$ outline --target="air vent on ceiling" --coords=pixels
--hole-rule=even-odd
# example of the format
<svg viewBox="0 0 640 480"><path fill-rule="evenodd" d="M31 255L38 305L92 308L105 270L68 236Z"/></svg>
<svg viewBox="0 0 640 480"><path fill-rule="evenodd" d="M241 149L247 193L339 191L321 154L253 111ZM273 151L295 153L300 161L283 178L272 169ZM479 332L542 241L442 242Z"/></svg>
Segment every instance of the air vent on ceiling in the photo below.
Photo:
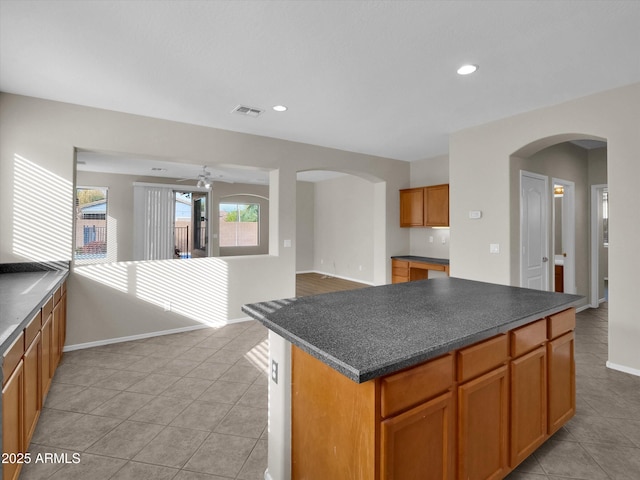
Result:
<svg viewBox="0 0 640 480"><path fill-rule="evenodd" d="M234 113L242 115L249 116L256 118L264 112L264 110L258 108L245 106L241 105L239 105L233 109L231 113Z"/></svg>

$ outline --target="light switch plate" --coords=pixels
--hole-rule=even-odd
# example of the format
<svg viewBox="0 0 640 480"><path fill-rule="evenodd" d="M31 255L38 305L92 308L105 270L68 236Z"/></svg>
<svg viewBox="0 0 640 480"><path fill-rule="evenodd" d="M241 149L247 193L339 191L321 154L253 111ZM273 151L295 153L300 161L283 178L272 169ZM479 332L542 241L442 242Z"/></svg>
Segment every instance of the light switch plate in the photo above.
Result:
<svg viewBox="0 0 640 480"><path fill-rule="evenodd" d="M495 254L499 254L500 252L500 245L498 244L490 244L490 250L489 248L490 253Z"/></svg>
<svg viewBox="0 0 640 480"><path fill-rule="evenodd" d="M469 218L472 219L480 219L482 216L482 212L480 211L469 211Z"/></svg>

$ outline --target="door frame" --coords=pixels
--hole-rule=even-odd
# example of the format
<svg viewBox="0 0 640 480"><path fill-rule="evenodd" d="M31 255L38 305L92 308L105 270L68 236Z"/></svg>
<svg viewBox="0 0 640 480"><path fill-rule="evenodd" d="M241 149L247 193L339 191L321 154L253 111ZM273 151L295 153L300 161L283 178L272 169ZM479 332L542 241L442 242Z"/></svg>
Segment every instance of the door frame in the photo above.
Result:
<svg viewBox="0 0 640 480"><path fill-rule="evenodd" d="M591 265L590 274L590 279L589 306L592 308L598 308L600 304L599 287L599 231L598 227L599 221L599 192L608 188L608 184L595 184L591 185L590 220L590 261Z"/></svg>
<svg viewBox="0 0 640 480"><path fill-rule="evenodd" d="M544 186L543 196L544 202L543 210L544 214L543 225L544 230L543 241L541 246L542 256L547 258L546 262L542 261L543 265L543 280L542 291L548 291L550 283L549 240L549 177L545 175L540 174L523 170L520 170L519 175L520 222L520 250L519 254L520 268L520 286L525 287L526 281L523 257L525 246L524 204L523 197L523 177L531 177L539 180L543 180Z"/></svg>
<svg viewBox="0 0 640 480"><path fill-rule="evenodd" d="M552 180L552 192L555 185L561 185L564 187L562 211L562 236L564 248L564 252L567 254L564 259L563 271L564 279L563 289L564 293L574 294L577 292L576 279L576 256L575 233L575 182L564 180L554 177ZM554 260L553 265L555 265L555 207L552 210L552 250L554 253L550 260Z"/></svg>

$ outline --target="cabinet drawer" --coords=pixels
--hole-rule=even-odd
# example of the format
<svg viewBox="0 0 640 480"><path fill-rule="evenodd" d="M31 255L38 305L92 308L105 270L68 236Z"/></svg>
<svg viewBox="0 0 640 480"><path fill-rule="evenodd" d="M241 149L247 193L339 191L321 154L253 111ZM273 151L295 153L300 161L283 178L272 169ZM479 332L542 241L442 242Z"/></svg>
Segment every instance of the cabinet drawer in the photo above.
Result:
<svg viewBox="0 0 640 480"><path fill-rule="evenodd" d="M63 288L61 285L53 294L54 304L57 304L60 300L62 298L62 294Z"/></svg>
<svg viewBox="0 0 640 480"><path fill-rule="evenodd" d="M22 331L14 342L6 351L3 356L3 379L5 383L22 358L25 350L24 347L24 334Z"/></svg>
<svg viewBox="0 0 640 480"><path fill-rule="evenodd" d="M25 335L25 339L24 341L25 345L25 349L29 347L29 346L40 330L42 325L42 314L40 310L32 319L24 330Z"/></svg>
<svg viewBox="0 0 640 480"><path fill-rule="evenodd" d="M397 283L402 283L409 282L409 278L405 276L394 276L396 275L392 276L392 283L396 284Z"/></svg>
<svg viewBox="0 0 640 480"><path fill-rule="evenodd" d="M382 378L381 383L381 417L388 417L425 401L447 390L452 386L454 379L454 357L452 353L425 363Z"/></svg>
<svg viewBox="0 0 640 480"><path fill-rule="evenodd" d="M548 317L548 338L552 339L575 329L575 308L571 308Z"/></svg>
<svg viewBox="0 0 640 480"><path fill-rule="evenodd" d="M392 263L392 269L393 275L408 276L409 272L409 262L407 261L403 261L393 260Z"/></svg>
<svg viewBox="0 0 640 480"><path fill-rule="evenodd" d="M508 337L505 333L490 339L458 351L458 381L463 382L489 371L497 367L507 361L509 353L509 346Z"/></svg>
<svg viewBox="0 0 640 480"><path fill-rule="evenodd" d="M51 296L42 308L42 323L44 323L48 317L52 312L54 303L53 296Z"/></svg>
<svg viewBox="0 0 640 480"><path fill-rule="evenodd" d="M547 323L545 319L541 319L530 324L511 331L511 357L518 357L538 347L546 342L547 338Z"/></svg>

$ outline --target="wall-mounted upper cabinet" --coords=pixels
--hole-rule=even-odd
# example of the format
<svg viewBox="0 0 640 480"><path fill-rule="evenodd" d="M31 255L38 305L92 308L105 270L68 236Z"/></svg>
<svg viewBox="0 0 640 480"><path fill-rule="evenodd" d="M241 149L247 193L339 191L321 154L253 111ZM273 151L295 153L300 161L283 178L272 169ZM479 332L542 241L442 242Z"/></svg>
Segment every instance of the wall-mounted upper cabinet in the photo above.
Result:
<svg viewBox="0 0 640 480"><path fill-rule="evenodd" d="M400 190L400 227L449 227L449 184L443 184L441 185L427 186Z"/></svg>

